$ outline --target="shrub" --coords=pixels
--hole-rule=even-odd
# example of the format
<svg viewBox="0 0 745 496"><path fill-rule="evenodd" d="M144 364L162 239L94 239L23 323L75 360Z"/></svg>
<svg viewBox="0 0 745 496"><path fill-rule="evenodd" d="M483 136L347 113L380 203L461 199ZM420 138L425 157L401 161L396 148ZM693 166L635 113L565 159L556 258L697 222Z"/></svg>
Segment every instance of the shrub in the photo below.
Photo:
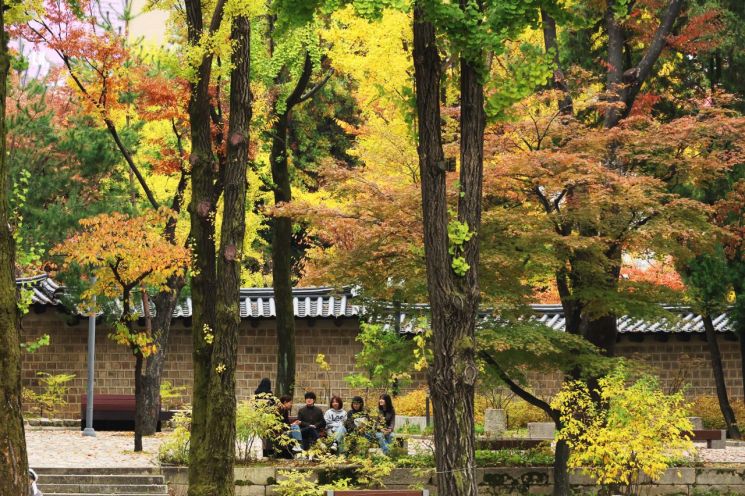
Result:
<svg viewBox="0 0 745 496"><path fill-rule="evenodd" d="M428 395L428 390L424 388L420 388L409 392L396 398L394 401L394 405L397 415L412 416L424 416L426 413L426 399ZM373 404L377 405L377 401ZM373 405L371 403L371 409Z"/></svg>
<svg viewBox="0 0 745 496"><path fill-rule="evenodd" d="M349 479L341 479L329 484L318 485L311 477L312 472L303 472L293 470L289 471L279 471L280 477L273 489L273 494L279 496L325 496L328 490L348 489L352 487L349 483Z"/></svg>
<svg viewBox="0 0 745 496"><path fill-rule="evenodd" d="M174 426L174 430L164 441L159 448L158 458L161 463L166 463L180 465L185 465L188 463L189 453L190 433L191 423L190 413L184 412L177 412L173 417L171 421Z"/></svg>
<svg viewBox="0 0 745 496"><path fill-rule="evenodd" d="M161 406L167 410L173 410L181 408L184 404L183 397L186 393L186 386L175 386L169 381L166 380L161 382L160 392Z"/></svg>
<svg viewBox="0 0 745 496"><path fill-rule="evenodd" d="M668 395L661 391L656 378L644 376L631 385L627 387L625 369L619 369L598 381L598 389L592 392L600 399L599 404L594 400L586 384L577 381L566 384L552 402L552 406L561 412L561 419L564 425L558 433L558 438L566 440L571 450L568 467L581 469L602 485L623 485L630 495L638 485L642 473L654 480L658 479L668 467L671 458L682 455L693 448L693 443L682 434L693 429L687 417L687 408L682 393Z"/></svg>
<svg viewBox="0 0 745 496"><path fill-rule="evenodd" d="M250 461L253 447L255 443L262 443L262 438L270 438L276 446L288 446L292 441L286 434L286 426L277 412L278 399L271 397L255 399L242 402L238 405L236 413L236 460L241 461Z"/></svg>
<svg viewBox="0 0 745 496"><path fill-rule="evenodd" d="M512 429L525 428L529 422L546 422L550 420L544 411L520 399L516 399L507 405L505 413L506 414L507 428Z"/></svg>
<svg viewBox="0 0 745 496"><path fill-rule="evenodd" d="M37 372L38 380L43 390L39 393L28 389L23 389L23 400L31 404L31 408L37 412L39 417L43 417L45 412L49 417L53 417L59 410L67 404L65 397L69 388L68 383L75 378L75 374L57 374L55 375L44 372Z"/></svg>
<svg viewBox="0 0 745 496"><path fill-rule="evenodd" d="M717 396L697 396L693 401L690 408L691 416L702 417L703 427L709 429L726 429L726 425L722 415ZM740 422L745 421L745 404L741 401L732 401L731 405L734 411L736 419Z"/></svg>

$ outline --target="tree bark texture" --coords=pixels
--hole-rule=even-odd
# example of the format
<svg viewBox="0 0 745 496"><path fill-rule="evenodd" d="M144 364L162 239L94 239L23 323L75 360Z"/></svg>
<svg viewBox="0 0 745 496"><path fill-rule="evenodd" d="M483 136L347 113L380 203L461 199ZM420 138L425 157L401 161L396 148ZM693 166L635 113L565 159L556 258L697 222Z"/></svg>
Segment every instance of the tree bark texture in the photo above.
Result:
<svg viewBox="0 0 745 496"><path fill-rule="evenodd" d="M193 255L192 302L193 364L192 411L189 474L189 496L197 496L219 494L212 484L211 470L222 461L212 459L222 453L224 459L228 450L232 453L234 446L218 446L216 454L207 444L210 374L212 369L211 356L212 341L216 324L217 289L214 217L216 213L215 185L218 172L217 162L212 150L209 86L211 75L212 53L208 50L197 69L196 80L190 84L189 116L192 148L190 157L192 194L189 206L191 235L190 243ZM196 47L205 33L201 1L197 0L185 0L189 44ZM218 2L210 29L220 24L222 7Z"/></svg>
<svg viewBox="0 0 745 496"><path fill-rule="evenodd" d="M717 339L717 332L715 329L710 315L702 315L702 319L704 326L710 355L712 371L714 376L718 400L727 428L727 434L730 439L740 439L741 435L738 427L734 412L731 406L727 391L722 362L721 355Z"/></svg>
<svg viewBox="0 0 745 496"><path fill-rule="evenodd" d="M451 267L451 258L448 252L448 220L445 177L445 163L442 145L439 102L441 61L436 44L434 27L426 18L421 4L416 4L414 16L414 54L419 142L418 147L421 179L425 253L430 304L432 310L433 348L434 356L429 375L429 385L435 413L436 462L438 493L456 496L475 496L477 492L474 470L474 434L473 415L474 387L477 375L475 363L475 323L479 292L477 283L478 243L476 235L463 246L463 256L471 267L464 276L456 276ZM483 91L474 66L467 60L461 63L461 195L458 208L458 221L467 223L469 230L477 232L480 226L484 116Z"/></svg>
<svg viewBox="0 0 745 496"><path fill-rule="evenodd" d="M0 495L26 495L29 489L28 467L21 399L21 385L20 338L17 322L17 306L15 278L15 244L9 223L9 171L6 156L6 146L5 107L9 58L7 47L7 36L4 30L4 10L0 8Z"/></svg>
<svg viewBox="0 0 745 496"><path fill-rule="evenodd" d="M151 435L156 432L159 419L161 403L160 390L162 379L162 373L166 358L168 339L173 312L176 306L179 294L184 284L183 278L171 277L167 283L169 290L160 292L153 298L152 303L156 309L156 314L152 320L152 340L156 347L156 352L145 357L144 370L142 377L142 394L144 415L142 421L142 429L143 435Z"/></svg>
<svg viewBox="0 0 745 496"><path fill-rule="evenodd" d="M208 494L234 495L234 470L236 415L235 374L240 313L241 254L244 246L249 132L249 124L251 116L250 95L250 24L247 17L238 17L233 20L231 38L236 44L231 61L233 66L230 84L230 109L227 145L227 161L224 179L224 204L217 261L217 296L216 323L212 348L208 401L207 430L204 449L210 450L210 479L215 492Z"/></svg>

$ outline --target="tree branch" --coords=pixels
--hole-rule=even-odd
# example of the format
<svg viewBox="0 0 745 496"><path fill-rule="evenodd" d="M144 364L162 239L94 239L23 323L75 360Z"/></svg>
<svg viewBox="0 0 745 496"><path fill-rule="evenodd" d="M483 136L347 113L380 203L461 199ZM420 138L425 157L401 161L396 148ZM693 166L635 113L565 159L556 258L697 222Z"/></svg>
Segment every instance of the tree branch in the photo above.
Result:
<svg viewBox="0 0 745 496"><path fill-rule="evenodd" d="M324 79L317 84L310 90L299 98L298 104L302 103L313 97L329 80L335 72L333 68L329 70Z"/></svg>
<svg viewBox="0 0 745 496"><path fill-rule="evenodd" d="M294 106L301 102L301 100L303 93L307 87L311 76L313 67L309 52L306 51L303 68L300 76L292 92L288 97L286 101L286 107L284 113L287 115Z"/></svg>
<svg viewBox="0 0 745 496"><path fill-rule="evenodd" d="M548 403L533 395L512 380L506 372L501 367L495 359L488 353L488 352L481 350L479 355L486 363L495 369L500 378L510 389L514 394L530 404L542 410L557 423L560 417L560 412L552 408Z"/></svg>

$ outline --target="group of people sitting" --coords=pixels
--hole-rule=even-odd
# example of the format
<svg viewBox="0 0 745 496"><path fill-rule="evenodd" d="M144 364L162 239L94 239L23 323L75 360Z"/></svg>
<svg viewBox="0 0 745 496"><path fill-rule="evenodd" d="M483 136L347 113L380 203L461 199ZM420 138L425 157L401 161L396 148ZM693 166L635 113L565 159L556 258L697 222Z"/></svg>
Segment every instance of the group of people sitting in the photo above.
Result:
<svg viewBox="0 0 745 496"><path fill-rule="evenodd" d="M343 400L338 396L331 396L329 407L325 412L316 405L316 394L310 390L304 394L305 405L299 409L295 418L290 417L294 399L288 395L284 395L279 398L278 413L287 427L290 437L297 443L290 448L294 451L308 451L323 435L333 440L330 446L331 450L341 454L345 453L345 440L349 435L354 435L377 442L384 454L388 454L392 442L396 416L391 397L388 393L380 395L376 411L366 410L362 396L354 396L351 400L351 408L345 411ZM256 391L257 395L267 393L266 389L270 384L269 379L263 379Z"/></svg>

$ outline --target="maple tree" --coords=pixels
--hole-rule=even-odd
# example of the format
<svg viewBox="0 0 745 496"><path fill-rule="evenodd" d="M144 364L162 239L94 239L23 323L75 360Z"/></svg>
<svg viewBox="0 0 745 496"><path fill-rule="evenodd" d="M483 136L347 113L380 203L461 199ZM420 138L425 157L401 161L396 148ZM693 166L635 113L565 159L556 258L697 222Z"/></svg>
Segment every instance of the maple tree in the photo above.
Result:
<svg viewBox="0 0 745 496"><path fill-rule="evenodd" d="M133 308L133 293L139 288L153 287L158 290L167 289L167 281L173 277L182 277L189 262L189 253L187 249L173 244L164 239L161 234L164 225L170 221L173 213L165 210L147 212L141 216L131 217L119 213L105 214L79 221L83 230L53 249L51 253L65 256L63 268L74 265L91 271L93 282L82 294L81 312L90 313L99 310L92 306L96 295L111 298L121 303L121 311L111 338L117 342L128 346L135 358L135 428L134 451L142 451L143 422L148 414L144 396L143 380L145 359L158 351L151 327L143 331L135 330L134 322L139 316ZM147 314L151 310L145 304L143 310Z"/></svg>
<svg viewBox="0 0 745 496"><path fill-rule="evenodd" d="M147 57L141 52L130 50L125 35L116 30L110 19L97 16L98 4L93 0L81 2L48 1L29 9L29 19L15 28L14 34L38 46L43 46L57 54L63 65L61 74L69 78L71 84L64 86L69 98L81 105L86 115L95 122L103 124L130 173L130 183L135 180L147 200L145 204L154 211L162 206L153 189L154 175L178 177L176 187L167 192L166 202L175 214L163 226L162 237L173 245L185 242L177 236L177 220L184 204L190 171L186 156L188 148L186 103L187 97L187 84L182 74L168 66L168 55ZM161 375L163 369L171 319L179 294L185 283L184 277L174 275L150 302L158 309L154 317L145 316L152 329L157 351L146 356L142 386L147 413L143 423L143 434L154 434L157 425ZM153 133L145 142L141 159L134 151L138 141L135 130L139 127L147 129L149 125L166 131ZM134 210L139 207L133 188L131 195Z"/></svg>
<svg viewBox="0 0 745 496"><path fill-rule="evenodd" d="M9 172L6 151L6 126L5 122L6 108L7 82L10 63L10 55L8 49L8 36L5 30L6 3L0 9L0 400L2 404L0 412L0 491L4 494L26 494L28 490L28 466L21 399L21 351L17 326L18 314L17 310L15 276L15 241L10 226L9 197Z"/></svg>

